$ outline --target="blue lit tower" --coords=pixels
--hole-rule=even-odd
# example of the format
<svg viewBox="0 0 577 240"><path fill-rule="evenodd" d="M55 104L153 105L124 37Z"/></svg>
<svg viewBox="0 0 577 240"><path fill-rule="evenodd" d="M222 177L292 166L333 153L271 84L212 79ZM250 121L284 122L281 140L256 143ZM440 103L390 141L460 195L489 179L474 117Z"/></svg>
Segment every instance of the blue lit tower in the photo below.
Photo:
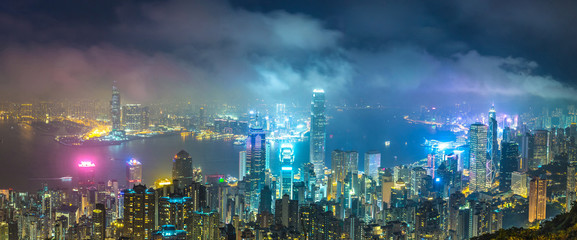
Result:
<svg viewBox="0 0 577 240"><path fill-rule="evenodd" d="M486 179L487 171L487 126L480 123L476 123L471 125L469 131L470 150L469 154L470 168L470 177L469 188L471 192L480 191L487 191L487 183Z"/></svg>
<svg viewBox="0 0 577 240"><path fill-rule="evenodd" d="M249 135L246 144L246 159L247 175L246 177L250 183L250 188L249 192L251 192L250 199L251 199L250 204L252 210L256 211L258 208L259 194L265 183L266 148L266 133L257 119L251 126L249 130Z"/></svg>
<svg viewBox="0 0 577 240"><path fill-rule="evenodd" d="M490 185L493 183L494 176L496 172L497 167L499 166L498 155L498 146L497 135L498 127L496 117L496 112L494 106L492 106L489 112L488 126L487 137L487 152L488 156L487 163L487 184Z"/></svg>
<svg viewBox="0 0 577 240"><path fill-rule="evenodd" d="M292 144L288 143L282 144L280 149L281 169L281 189L280 196L287 194L289 197L292 196L293 188L293 169L292 165L294 161L294 149Z"/></svg>
<svg viewBox="0 0 577 240"><path fill-rule="evenodd" d="M112 93L112 97L110 103L110 112L111 116L112 130L120 130L121 126L121 113L120 98L120 94L118 89L115 84L116 83L115 81L113 86Z"/></svg>
<svg viewBox="0 0 577 240"><path fill-rule="evenodd" d="M326 135L325 99L325 95L324 90L320 89L315 89L313 92L313 96L311 104L310 144L310 160L314 166L314 170L317 180L322 180L324 177L325 153Z"/></svg>

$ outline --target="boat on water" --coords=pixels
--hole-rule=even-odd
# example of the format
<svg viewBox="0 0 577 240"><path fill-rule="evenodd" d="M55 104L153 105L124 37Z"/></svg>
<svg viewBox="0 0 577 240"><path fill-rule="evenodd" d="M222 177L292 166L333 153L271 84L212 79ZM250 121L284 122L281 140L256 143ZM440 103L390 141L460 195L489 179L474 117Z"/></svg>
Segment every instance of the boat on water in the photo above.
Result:
<svg viewBox="0 0 577 240"><path fill-rule="evenodd" d="M238 146L245 145L246 141L246 138L236 138L233 143L233 144Z"/></svg>

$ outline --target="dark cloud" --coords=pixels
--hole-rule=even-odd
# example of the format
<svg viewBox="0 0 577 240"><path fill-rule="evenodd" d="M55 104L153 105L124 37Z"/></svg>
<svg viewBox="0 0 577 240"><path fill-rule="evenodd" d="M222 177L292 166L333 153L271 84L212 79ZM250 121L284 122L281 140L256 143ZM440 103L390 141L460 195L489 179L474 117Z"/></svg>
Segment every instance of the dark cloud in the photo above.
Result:
<svg viewBox="0 0 577 240"><path fill-rule="evenodd" d="M562 1L551 3L535 1L512 1L503 5L495 1L446 1L436 2L404 1L338 1L309 3L304 1L276 2L250 1L172 1L105 1L98 5L92 1L57 1L49 5L45 1L11 2L0 11L0 30L5 33L0 38L0 78L3 86L0 92L5 97L33 97L70 96L108 98L111 81L117 81L127 99L135 101L155 101L160 99L181 98L210 100L249 101L255 98L307 102L312 88L323 87L331 98L347 99L351 102L365 100L389 102L400 97L413 100L414 96L471 95L486 99L528 96L543 99L575 100L577 70L571 67L577 48L572 42L577 32L571 30L577 18L571 13L577 3Z"/></svg>

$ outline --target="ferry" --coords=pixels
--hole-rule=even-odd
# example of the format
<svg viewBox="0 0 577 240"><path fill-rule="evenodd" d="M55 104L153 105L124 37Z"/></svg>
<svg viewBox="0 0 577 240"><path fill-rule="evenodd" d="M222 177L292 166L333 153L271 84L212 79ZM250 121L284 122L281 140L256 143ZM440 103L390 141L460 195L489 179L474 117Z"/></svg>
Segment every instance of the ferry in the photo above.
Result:
<svg viewBox="0 0 577 240"><path fill-rule="evenodd" d="M236 138L233 143L233 144L238 146L245 145L246 141L246 138Z"/></svg>

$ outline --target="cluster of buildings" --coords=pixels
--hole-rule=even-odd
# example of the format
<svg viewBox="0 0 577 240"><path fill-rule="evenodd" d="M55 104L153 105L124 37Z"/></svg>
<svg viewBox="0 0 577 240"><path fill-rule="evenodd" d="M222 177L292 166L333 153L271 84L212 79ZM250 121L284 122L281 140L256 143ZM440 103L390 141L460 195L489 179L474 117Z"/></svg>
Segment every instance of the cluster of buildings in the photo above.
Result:
<svg viewBox="0 0 577 240"><path fill-rule="evenodd" d="M36 193L26 193L9 190L0 190L0 238L5 239L307 239L467 239L496 231L505 225L534 226L551 216L546 209L570 210L577 198L577 125L557 110L538 124L533 118L522 116L526 121L498 115L493 107L479 122L470 123L454 142L429 141L427 147L429 153L427 158L412 164L383 168L380 151L359 152L351 150L326 150L327 124L325 92L316 88L312 97L309 122L310 156L302 165L296 165L294 139L306 137L299 129L298 122L288 117L285 105L279 104L276 108L277 117L273 119L251 112L246 121L230 118L217 118L212 125L218 132L246 133L245 149L239 153L239 179L215 175L202 176L198 169L193 169L193 158L184 150L177 153L172 160L172 179L159 180L152 186L142 185L142 164L134 158L127 162L127 185L119 185L117 181L99 182L94 179L94 163L79 162L79 176L69 189L51 189L47 187ZM121 109L119 93L115 87L110 107L112 129L141 128L144 117L142 107L129 105ZM201 127L211 126L203 108L200 113ZM422 119L423 124L431 123L431 119ZM121 119L134 119L122 124ZM272 164L271 159L278 159L278 163ZM433 121L434 126L442 125Z"/></svg>

